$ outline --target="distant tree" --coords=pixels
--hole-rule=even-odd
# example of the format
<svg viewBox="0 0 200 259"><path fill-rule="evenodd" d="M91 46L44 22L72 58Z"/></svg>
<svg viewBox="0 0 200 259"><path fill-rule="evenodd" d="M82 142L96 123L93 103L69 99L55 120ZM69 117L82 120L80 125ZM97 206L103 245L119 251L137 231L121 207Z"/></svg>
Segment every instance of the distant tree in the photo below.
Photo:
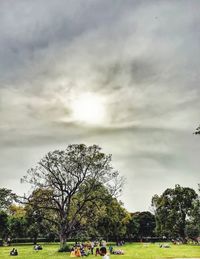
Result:
<svg viewBox="0 0 200 259"><path fill-rule="evenodd" d="M145 212L137 212L133 214L133 220L138 223L137 235L139 239L141 239L146 237L150 237L154 236L154 233L156 225L155 217L152 213L148 211L143 211Z"/></svg>
<svg viewBox="0 0 200 259"><path fill-rule="evenodd" d="M11 216L8 218L9 230L9 236L11 236L13 238L19 238L26 237L27 235L27 223L25 217L19 217Z"/></svg>
<svg viewBox="0 0 200 259"><path fill-rule="evenodd" d="M4 188L0 188L0 210L3 210L8 209L11 204L15 201L17 197L16 194L15 194L9 189Z"/></svg>
<svg viewBox="0 0 200 259"><path fill-rule="evenodd" d="M45 211L46 219L50 221L56 228L60 239L60 244L62 248L65 244L69 236L80 229L84 220L91 218L91 210L88 210L90 204L97 202L101 199L101 192L98 191L104 186L108 190L111 195L119 195L122 189L123 181L118 172L114 170L111 164L111 155L107 155L101 152L101 148L96 145L87 147L86 145L82 144L78 145L69 145L66 150L56 150L47 154L38 164L35 168L31 168L23 179L23 181L30 183L35 190L42 190L43 192L38 193L37 202L37 208ZM28 200L29 204L33 203L32 195L24 198Z"/></svg>
<svg viewBox="0 0 200 259"><path fill-rule="evenodd" d="M155 195L152 199L152 204L155 210L156 224L156 229L158 234L164 235L168 237L172 237L176 238L178 237L185 241L186 233L186 228L187 218L190 217L192 212L194 208L194 204L197 199L198 195L193 189L186 187L181 187L180 185L176 185L174 189L169 188L165 190L161 196Z"/></svg>
<svg viewBox="0 0 200 259"><path fill-rule="evenodd" d="M200 235L200 197L198 194L198 197L193 204L193 211L192 209L190 217L187 221L186 233L188 237L194 240L196 240ZM199 192L200 190L200 184L199 186Z"/></svg>
<svg viewBox="0 0 200 259"><path fill-rule="evenodd" d="M8 236L10 232L10 223L9 225L10 219L10 208L15 205L12 204L17 200L17 196L9 189L5 188L0 188L0 234L1 238L7 239Z"/></svg>
<svg viewBox="0 0 200 259"><path fill-rule="evenodd" d="M26 210L24 206L22 206L15 204L11 204L8 209L8 213L9 215L14 217L17 218L21 218L25 216L26 212Z"/></svg>
<svg viewBox="0 0 200 259"><path fill-rule="evenodd" d="M11 204L7 210L8 214L8 222L9 232L9 236L15 238L22 237L26 237L27 231L27 223L25 217L26 212L24 207L16 204Z"/></svg>
<svg viewBox="0 0 200 259"><path fill-rule="evenodd" d="M186 236L191 239L195 241L197 241L198 236L199 238L200 232L199 225L193 224L194 223L190 223L186 225Z"/></svg>
<svg viewBox="0 0 200 259"><path fill-rule="evenodd" d="M8 216L6 212L4 211L0 211L0 238L5 239L8 235L9 228L8 227Z"/></svg>
<svg viewBox="0 0 200 259"><path fill-rule="evenodd" d="M131 218L127 225L127 230L126 234L129 240L135 240L139 238L139 234L138 236L139 230L139 222L137 218L135 216L136 213L130 213Z"/></svg>
<svg viewBox="0 0 200 259"><path fill-rule="evenodd" d="M103 207L104 211L104 213L99 219L95 228L98 230L98 234L103 237L107 240L113 240L117 241L125 237L127 232L127 227L129 222L131 218L130 214L122 205L122 203L117 201L118 200L112 197L108 197L108 198L102 207Z"/></svg>
<svg viewBox="0 0 200 259"><path fill-rule="evenodd" d="M42 189L38 189L38 190L33 191L30 197L29 196L29 201L26 205L25 208L26 212L25 216L27 223L27 235L33 239L34 244L36 244L39 236L47 237L48 238L50 234L57 234L52 223L51 225L51 218L54 222L54 220L56 216L55 214L50 214L50 211L43 208L41 202L39 205L38 203L43 195L48 195L48 192ZM47 218L49 219L47 221L46 217Z"/></svg>

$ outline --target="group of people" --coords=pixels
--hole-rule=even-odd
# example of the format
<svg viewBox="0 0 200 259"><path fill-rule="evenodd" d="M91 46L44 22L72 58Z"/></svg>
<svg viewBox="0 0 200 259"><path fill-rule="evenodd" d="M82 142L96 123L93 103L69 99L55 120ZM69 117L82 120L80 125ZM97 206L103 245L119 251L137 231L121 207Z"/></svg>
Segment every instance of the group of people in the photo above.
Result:
<svg viewBox="0 0 200 259"><path fill-rule="evenodd" d="M100 242L95 242L91 241L93 242L81 243L76 242L74 246L72 248L70 254L71 257L77 257L88 256L90 254L95 254L95 256L102 255L104 259L108 259L109 258L107 252L106 247L106 243L107 242L103 241L99 243Z"/></svg>
<svg viewBox="0 0 200 259"><path fill-rule="evenodd" d="M104 241L100 242L102 243L94 242L80 243L76 242L72 248L70 252L70 257L78 257L87 256L90 254L95 254L95 256L99 256L98 255L102 256L102 259L109 259L109 254L115 254L121 255L124 254L123 250L113 250L113 246L109 246L109 253L107 251L106 246L106 242ZM17 256L18 254L18 253L17 249L13 248L10 252L10 255L13 256ZM34 250L38 251L43 249L41 245L36 244L34 247ZM94 252L94 248L96 247L96 249Z"/></svg>
<svg viewBox="0 0 200 259"><path fill-rule="evenodd" d="M103 256L103 259L109 259L109 254L123 255L124 253L124 251L120 249L114 250L112 246L110 245L107 253L106 245L106 241L97 242L93 242L93 241L91 242L82 243L76 242L74 245L71 250L70 256L73 257L78 257L87 256L90 254L97 256ZM118 244L116 245L120 246L124 245L124 241L120 241L116 243Z"/></svg>
<svg viewBox="0 0 200 259"><path fill-rule="evenodd" d="M70 256L73 257L88 256L90 254L94 254L94 249L95 243L93 242L88 242L84 243L76 242L72 248L71 251Z"/></svg>

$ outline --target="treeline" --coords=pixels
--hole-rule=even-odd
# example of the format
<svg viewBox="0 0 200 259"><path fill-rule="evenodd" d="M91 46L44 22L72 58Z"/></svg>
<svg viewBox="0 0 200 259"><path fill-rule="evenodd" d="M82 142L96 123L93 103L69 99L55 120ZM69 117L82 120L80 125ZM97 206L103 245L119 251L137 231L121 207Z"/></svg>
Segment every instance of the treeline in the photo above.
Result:
<svg viewBox="0 0 200 259"><path fill-rule="evenodd" d="M160 239L168 240L171 239L185 241L193 239L195 242L200 235L200 206L199 197L193 189L176 185L175 188L166 189L161 196L155 195L152 199L152 212L147 211L131 213L127 211L117 199L110 196L105 197L105 193L102 192L103 199L98 208L95 206L93 211L95 215L91 215L91 220L90 222L85 219L80 223L80 228L70 236L70 240L78 240L101 239L117 241L119 240L136 241L156 241ZM54 224L46 219L47 216L45 211L38 210L31 202L24 205L18 202L18 197L10 190L3 188L0 191L0 202L1 206L0 213L0 238L6 241L11 238L12 241L21 242L30 242L45 241L50 242L59 240L59 236ZM33 192L31 198L37 200L39 189L37 193Z"/></svg>
<svg viewBox="0 0 200 259"><path fill-rule="evenodd" d="M28 170L22 181L31 184L32 188L28 195L23 197L19 197L10 190L4 188L0 189L0 237L6 240L9 238L31 238L36 242L39 237L44 237L51 241L59 238L61 248L65 246L67 241L71 239L77 240L101 238L115 241L123 239L134 240L140 240L146 238L164 237L168 239L181 239L184 243L189 238L196 240L200 232L200 207L199 196L193 189L177 185L173 188L165 190L161 195L155 195L152 199L152 212L141 212L131 213L126 210L118 199L123 187L124 180L116 170L112 167L112 156L103 153L100 147L96 145L88 146L81 144L69 145L65 150L56 150L48 153L38 162L36 166Z"/></svg>

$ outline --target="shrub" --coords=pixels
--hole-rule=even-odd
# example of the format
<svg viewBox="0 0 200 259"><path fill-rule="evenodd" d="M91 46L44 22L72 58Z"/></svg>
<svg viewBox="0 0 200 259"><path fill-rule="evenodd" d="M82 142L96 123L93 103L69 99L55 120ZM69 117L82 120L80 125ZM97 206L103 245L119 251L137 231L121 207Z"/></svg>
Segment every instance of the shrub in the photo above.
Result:
<svg viewBox="0 0 200 259"><path fill-rule="evenodd" d="M71 247L67 244L65 244L65 245L61 247L58 251L59 252L70 252L71 251Z"/></svg>

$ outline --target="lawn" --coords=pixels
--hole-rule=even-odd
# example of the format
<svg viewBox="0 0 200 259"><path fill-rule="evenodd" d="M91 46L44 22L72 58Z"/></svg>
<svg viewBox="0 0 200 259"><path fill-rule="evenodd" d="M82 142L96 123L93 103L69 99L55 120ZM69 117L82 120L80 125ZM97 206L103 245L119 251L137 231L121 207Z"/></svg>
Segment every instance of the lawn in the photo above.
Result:
<svg viewBox="0 0 200 259"><path fill-rule="evenodd" d="M131 244L127 244L122 247L114 247L114 249L123 249L126 255L111 255L110 258L113 259L118 259L118 257L125 259L150 259L173 258L200 258L200 246L192 245L171 245L170 243L170 248L160 248L158 243L156 244L133 243ZM58 244L43 244L43 251L34 251L32 245L25 245L6 247L0 247L0 259L5 258L10 258L9 251L14 247L18 249L19 255L17 258L26 259L48 259L46 258L52 259L71 258L68 253L57 253ZM100 255L98 257L90 255L90 256L85 258L92 259L97 259L97 258L101 259Z"/></svg>

